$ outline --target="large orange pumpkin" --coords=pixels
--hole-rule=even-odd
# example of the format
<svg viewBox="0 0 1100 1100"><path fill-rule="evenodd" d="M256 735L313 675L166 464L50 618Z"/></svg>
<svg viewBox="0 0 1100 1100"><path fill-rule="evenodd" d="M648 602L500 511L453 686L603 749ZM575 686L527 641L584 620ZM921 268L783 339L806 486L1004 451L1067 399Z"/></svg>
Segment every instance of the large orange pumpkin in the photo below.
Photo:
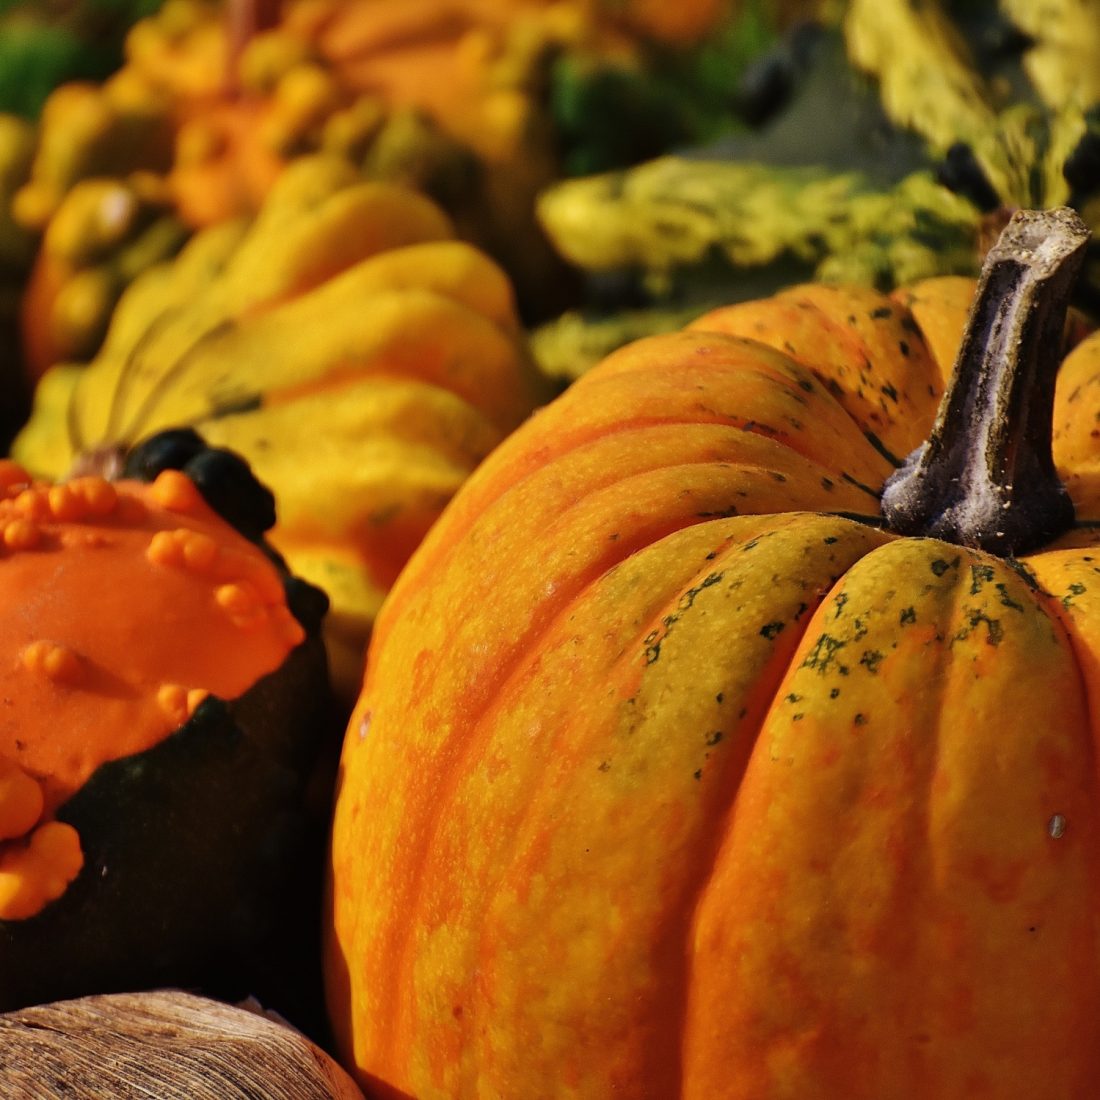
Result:
<svg viewBox="0 0 1100 1100"><path fill-rule="evenodd" d="M1100 1091L1100 970L1096 918L1100 816L1095 765L1100 717L1100 535L1085 517L1098 515L1093 403L1100 341L1084 341L1063 365L1054 449L1065 493L1051 461L1050 420L1068 276L1088 233L1065 212L1018 218L991 256L941 419L932 426L973 285L956 279L893 295L808 286L711 315L683 333L650 338L615 353L506 441L463 488L402 574L377 622L363 690L346 735L334 824L327 961L330 1012L347 1063L378 1097L867 1098L1094 1098ZM947 493L922 516L922 485ZM902 455L920 454L894 479Z"/></svg>

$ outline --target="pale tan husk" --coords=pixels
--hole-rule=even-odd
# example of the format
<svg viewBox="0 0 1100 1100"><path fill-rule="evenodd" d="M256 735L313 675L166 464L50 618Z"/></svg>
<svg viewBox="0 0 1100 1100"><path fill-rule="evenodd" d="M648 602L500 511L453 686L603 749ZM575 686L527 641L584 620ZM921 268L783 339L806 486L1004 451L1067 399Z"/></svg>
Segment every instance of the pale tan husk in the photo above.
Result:
<svg viewBox="0 0 1100 1100"><path fill-rule="evenodd" d="M53 1100L60 1095L79 1100L110 1097L114 1100L155 1097L159 1100L224 1100L260 1096L268 1100L362 1100L362 1094L336 1062L303 1034L263 1013L175 990L91 996L32 1007L0 1015L0 1095L27 1100Z"/></svg>

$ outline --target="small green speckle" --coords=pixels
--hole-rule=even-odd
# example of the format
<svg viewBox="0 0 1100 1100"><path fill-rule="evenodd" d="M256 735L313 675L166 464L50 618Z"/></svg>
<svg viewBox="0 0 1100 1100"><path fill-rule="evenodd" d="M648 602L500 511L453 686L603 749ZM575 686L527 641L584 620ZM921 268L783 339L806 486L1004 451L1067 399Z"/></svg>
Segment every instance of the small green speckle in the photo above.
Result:
<svg viewBox="0 0 1100 1100"><path fill-rule="evenodd" d="M884 657L883 652L876 650L869 650L864 652L860 659L860 664L873 674L877 674L880 665Z"/></svg>
<svg viewBox="0 0 1100 1100"><path fill-rule="evenodd" d="M829 694L829 698L834 700L839 697L840 691L840 687L835 687L830 690Z"/></svg>
<svg viewBox="0 0 1100 1100"><path fill-rule="evenodd" d="M971 574L971 584L970 593L973 595L979 594L985 583L991 582L995 575L993 567L987 564L972 564L970 568Z"/></svg>
<svg viewBox="0 0 1100 1100"><path fill-rule="evenodd" d="M861 713L857 713L854 717L854 724L857 726L862 726L866 724L867 720L866 716Z"/></svg>
<svg viewBox="0 0 1100 1100"><path fill-rule="evenodd" d="M986 644L995 646L1000 644L1004 637L1004 629L999 620L992 618L979 609L969 608L967 614L966 625L957 632L952 639L952 643L965 640L975 630L983 624L986 629Z"/></svg>
<svg viewBox="0 0 1100 1100"><path fill-rule="evenodd" d="M1073 604L1076 597L1081 595L1087 591L1086 586L1080 582L1071 583L1061 601L1064 608L1068 610Z"/></svg>
<svg viewBox="0 0 1100 1100"><path fill-rule="evenodd" d="M910 606L901 611L898 622L902 625L910 625L916 622L916 612L914 607Z"/></svg>
<svg viewBox="0 0 1100 1100"><path fill-rule="evenodd" d="M699 594L707 588L719 583L723 577L723 573L711 573L699 584L685 591L678 602L677 609L681 612L689 610Z"/></svg>
<svg viewBox="0 0 1100 1100"><path fill-rule="evenodd" d="M817 671L823 675L829 671L836 659L836 655L847 643L827 634L822 634L813 645L803 662L802 667ZM838 671L844 674L847 670L838 664Z"/></svg>
<svg viewBox="0 0 1100 1100"><path fill-rule="evenodd" d="M708 734L705 740L707 745L711 747L716 745L723 739L723 732L719 730Z"/></svg>
<svg viewBox="0 0 1100 1100"><path fill-rule="evenodd" d="M944 576L948 570L958 566L960 560L957 556L953 561L949 562L943 559L937 559L931 562L930 566L931 570L935 576L940 577Z"/></svg>
<svg viewBox="0 0 1100 1100"><path fill-rule="evenodd" d="M764 625L758 633L771 641L784 629L785 625L782 621L774 621Z"/></svg>

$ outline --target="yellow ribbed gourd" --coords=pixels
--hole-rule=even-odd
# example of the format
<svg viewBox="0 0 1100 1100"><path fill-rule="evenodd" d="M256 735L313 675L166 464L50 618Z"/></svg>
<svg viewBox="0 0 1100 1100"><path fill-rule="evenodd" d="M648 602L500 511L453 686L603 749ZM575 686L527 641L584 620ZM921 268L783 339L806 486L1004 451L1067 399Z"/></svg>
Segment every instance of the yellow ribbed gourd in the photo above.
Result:
<svg viewBox="0 0 1100 1100"><path fill-rule="evenodd" d="M279 521L271 540L299 572L331 595L330 649L344 675L355 676L370 623L398 569L469 472L545 395L525 351L508 278L485 254L455 238L451 222L434 203L407 188L363 180L338 157L300 158L281 177L255 220L226 222L196 235L174 263L157 266L135 282L119 304L101 353L87 365L60 365L43 376L31 420L16 442L13 453L35 473L59 477L88 454L124 448L163 428L194 427L211 443L243 454L276 495Z"/></svg>

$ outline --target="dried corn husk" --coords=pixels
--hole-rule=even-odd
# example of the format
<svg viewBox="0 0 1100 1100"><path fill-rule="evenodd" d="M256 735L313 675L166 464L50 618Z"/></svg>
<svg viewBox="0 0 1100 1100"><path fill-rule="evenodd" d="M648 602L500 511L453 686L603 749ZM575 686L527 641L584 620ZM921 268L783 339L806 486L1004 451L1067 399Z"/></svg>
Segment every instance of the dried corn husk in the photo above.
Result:
<svg viewBox="0 0 1100 1100"><path fill-rule="evenodd" d="M61 1095L73 1100L138 1100L255 1100L362 1100L362 1094L344 1071L320 1048L303 1035L270 1015L179 991L163 991L92 996L27 1008L0 1016L0 1095L25 1100L53 1100Z"/></svg>

